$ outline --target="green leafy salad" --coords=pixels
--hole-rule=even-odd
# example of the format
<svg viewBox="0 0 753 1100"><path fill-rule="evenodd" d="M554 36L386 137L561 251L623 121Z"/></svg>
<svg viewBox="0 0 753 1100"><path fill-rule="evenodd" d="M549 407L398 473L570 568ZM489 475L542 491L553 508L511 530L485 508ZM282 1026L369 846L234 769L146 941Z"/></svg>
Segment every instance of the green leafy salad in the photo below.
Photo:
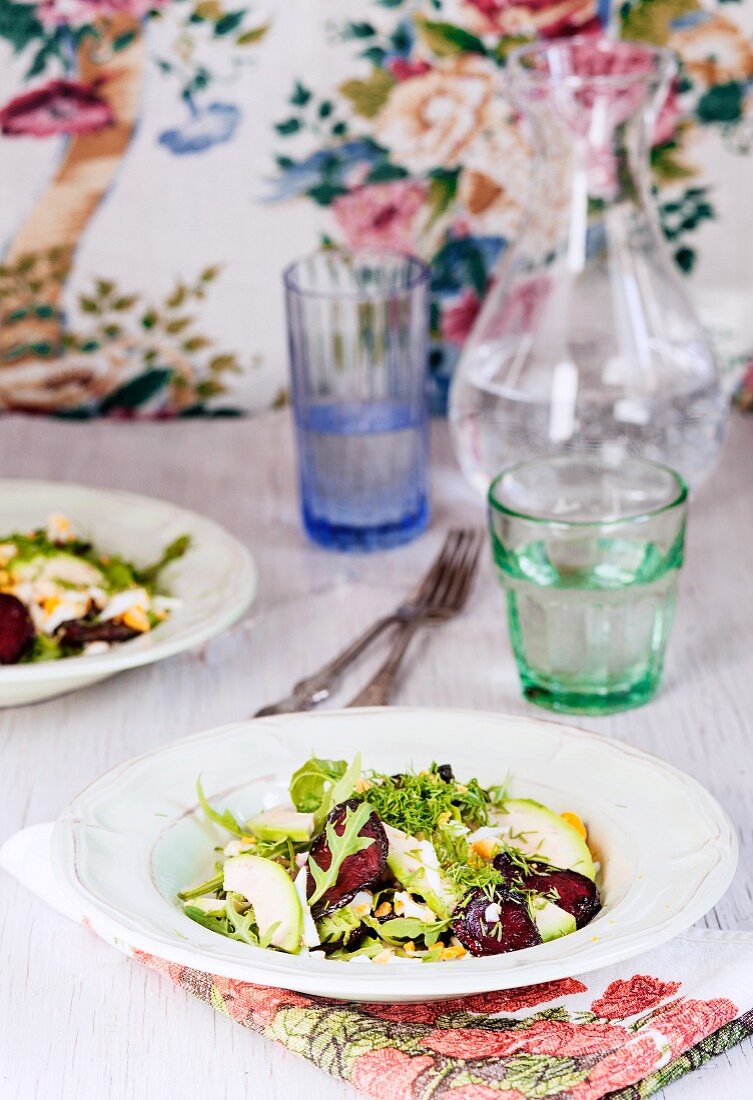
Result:
<svg viewBox="0 0 753 1100"><path fill-rule="evenodd" d="M221 935L258 947L294 954L307 953L341 961L362 959L377 963L404 961L438 962L517 951L575 932L595 918L601 907L594 863L583 822L573 812L561 814L534 800L510 797L504 786L483 787L476 778L459 782L448 764L390 774L363 770L359 755L351 762L310 758L291 776L287 801L241 822L228 810L211 807L198 780L198 799L206 817L233 836L216 850L215 875L177 895L188 918Z"/></svg>
<svg viewBox="0 0 753 1100"><path fill-rule="evenodd" d="M68 517L54 513L44 527L24 532L15 531L0 537L0 664L28 663L106 652L113 645L149 632L180 606L181 601L160 591L159 581L166 566L184 555L191 541L184 535L167 545L157 561L142 568L121 556L106 553L75 533Z"/></svg>

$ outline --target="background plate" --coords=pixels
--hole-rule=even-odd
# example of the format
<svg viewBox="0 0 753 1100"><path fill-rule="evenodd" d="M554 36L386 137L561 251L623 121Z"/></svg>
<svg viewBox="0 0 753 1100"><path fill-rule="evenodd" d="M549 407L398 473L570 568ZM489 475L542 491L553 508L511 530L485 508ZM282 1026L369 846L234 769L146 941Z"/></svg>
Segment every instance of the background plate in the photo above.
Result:
<svg viewBox="0 0 753 1100"><path fill-rule="evenodd" d="M118 672L157 661L203 643L235 622L251 603L256 591L256 566L245 547L220 526L211 521L168 502L128 493L50 482L0 479L0 533L44 526L50 513L65 513L77 534L90 538L99 549L122 555L143 566L157 559L168 542L187 532L193 544L184 557L168 566L161 577L166 589L184 603L153 631L115 647L105 654L0 668L0 708L40 700L94 683Z"/></svg>

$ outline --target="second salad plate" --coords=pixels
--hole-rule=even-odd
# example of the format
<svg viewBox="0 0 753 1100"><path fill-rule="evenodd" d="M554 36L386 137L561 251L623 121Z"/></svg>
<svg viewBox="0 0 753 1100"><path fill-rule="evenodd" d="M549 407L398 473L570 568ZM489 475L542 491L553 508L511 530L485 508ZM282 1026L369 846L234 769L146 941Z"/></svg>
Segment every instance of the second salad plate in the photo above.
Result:
<svg viewBox="0 0 753 1100"><path fill-rule="evenodd" d="M34 702L93 684L111 675L172 656L203 643L231 625L245 612L256 592L256 567L246 548L219 524L169 502L124 492L50 482L0 479L0 661L0 707Z"/></svg>

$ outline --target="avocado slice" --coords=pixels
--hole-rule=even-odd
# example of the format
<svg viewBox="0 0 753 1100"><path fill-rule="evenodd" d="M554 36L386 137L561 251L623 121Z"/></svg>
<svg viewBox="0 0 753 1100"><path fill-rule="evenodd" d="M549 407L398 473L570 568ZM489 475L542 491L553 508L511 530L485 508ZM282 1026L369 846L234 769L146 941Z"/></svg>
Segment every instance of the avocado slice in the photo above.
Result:
<svg viewBox="0 0 753 1100"><path fill-rule="evenodd" d="M284 839L300 842L307 842L311 837L314 830L314 813L304 813L282 806L260 814L249 820L245 826L251 834L260 839L272 841Z"/></svg>
<svg viewBox="0 0 753 1100"><path fill-rule="evenodd" d="M576 931L575 917L541 895L536 895L531 902L531 913L542 940L546 942L569 934Z"/></svg>
<svg viewBox="0 0 753 1100"><path fill-rule="evenodd" d="M460 899L460 891L442 873L434 846L428 841L420 841L397 829L383 823L388 841L387 864L394 877L407 889L420 895L432 911L442 920L452 915Z"/></svg>
<svg viewBox="0 0 753 1100"><path fill-rule="evenodd" d="M495 823L508 829L510 833L503 838L509 845L529 857L548 861L555 867L577 871L593 881L595 880L595 869L591 854L584 840L575 828L547 807L533 800L519 799L509 799L504 802L501 810L494 813L493 818Z"/></svg>
<svg viewBox="0 0 753 1100"><path fill-rule="evenodd" d="M286 952L295 954L300 951L303 931L303 913L301 903L293 882L283 868L272 860L250 854L242 854L225 860L223 887L225 891L242 894L252 906L260 938L264 938L273 926L278 925L271 933L270 944Z"/></svg>

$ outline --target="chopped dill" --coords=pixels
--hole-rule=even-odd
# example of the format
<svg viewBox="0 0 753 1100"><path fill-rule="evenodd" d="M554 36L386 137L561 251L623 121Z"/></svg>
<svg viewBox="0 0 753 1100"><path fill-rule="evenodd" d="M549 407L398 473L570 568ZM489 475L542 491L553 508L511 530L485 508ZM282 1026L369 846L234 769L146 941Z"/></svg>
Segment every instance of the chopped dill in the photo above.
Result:
<svg viewBox="0 0 753 1100"><path fill-rule="evenodd" d="M475 778L463 783L443 779L438 765L434 762L429 768L418 773L408 772L392 776L371 772L367 777L370 784L368 790L363 792L381 819L387 824L419 839L431 837L439 825L452 819L471 828L477 828L488 824L492 803L488 793Z"/></svg>

